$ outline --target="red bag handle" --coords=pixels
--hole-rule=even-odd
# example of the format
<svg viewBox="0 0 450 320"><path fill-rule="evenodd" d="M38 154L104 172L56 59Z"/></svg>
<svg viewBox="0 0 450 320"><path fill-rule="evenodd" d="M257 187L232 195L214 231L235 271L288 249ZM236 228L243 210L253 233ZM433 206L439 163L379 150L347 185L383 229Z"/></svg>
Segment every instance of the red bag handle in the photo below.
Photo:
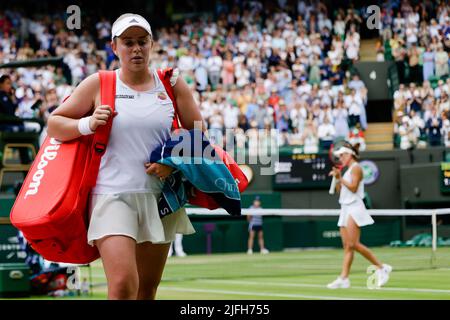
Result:
<svg viewBox="0 0 450 320"><path fill-rule="evenodd" d="M99 71L100 81L100 89L101 105L109 105L114 113L115 109L115 103L116 81L116 75L115 71ZM95 133L94 138L94 147L97 154L103 155L104 151L106 150L106 146L108 142L110 133L112 126L112 121L113 117L111 117L106 125L98 127Z"/></svg>
<svg viewBox="0 0 450 320"><path fill-rule="evenodd" d="M172 130L178 129L182 127L181 122L180 122L177 110L178 110L175 97L173 88L170 82L170 80L173 74L173 68L168 68L163 70L158 68L157 73L165 88L165 89L169 96L172 101L174 109L174 116L172 126Z"/></svg>
<svg viewBox="0 0 450 320"><path fill-rule="evenodd" d="M93 137L91 155L91 161L86 183L89 187L94 187L96 183L101 158L105 153L109 138L112 126L113 116L107 121L106 125L98 127ZM100 99L102 105L109 105L114 113L115 109L116 78L116 71L99 71L100 81Z"/></svg>

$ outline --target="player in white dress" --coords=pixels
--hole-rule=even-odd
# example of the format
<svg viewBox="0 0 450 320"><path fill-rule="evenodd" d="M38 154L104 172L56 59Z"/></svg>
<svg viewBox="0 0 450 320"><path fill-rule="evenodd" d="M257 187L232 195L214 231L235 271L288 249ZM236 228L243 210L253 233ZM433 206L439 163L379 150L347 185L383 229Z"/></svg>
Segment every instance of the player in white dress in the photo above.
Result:
<svg viewBox="0 0 450 320"><path fill-rule="evenodd" d="M346 288L350 287L349 275L355 251L359 253L372 263L377 268L376 273L376 287L380 287L386 284L389 279L389 275L392 270L391 266L386 264L382 264L369 249L360 242L361 227L375 223L374 222L363 203L364 193L363 172L358 163L359 155L359 145L353 146L349 143L346 143L334 153L339 156L340 161L343 166L347 168L345 173L341 178L341 172L336 167L330 172L338 181L335 189L340 193L339 202L341 205L341 211L338 222L344 250L344 260L341 274L336 280L327 285L328 289Z"/></svg>

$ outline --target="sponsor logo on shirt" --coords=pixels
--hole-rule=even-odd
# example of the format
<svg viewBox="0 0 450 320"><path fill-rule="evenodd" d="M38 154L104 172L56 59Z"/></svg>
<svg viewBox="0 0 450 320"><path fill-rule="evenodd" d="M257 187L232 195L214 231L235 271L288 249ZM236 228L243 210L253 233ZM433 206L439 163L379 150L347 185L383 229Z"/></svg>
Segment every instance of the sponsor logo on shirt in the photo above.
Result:
<svg viewBox="0 0 450 320"><path fill-rule="evenodd" d="M165 93L161 92L159 93L158 94L158 99L163 100L163 101L167 99L167 95Z"/></svg>
<svg viewBox="0 0 450 320"><path fill-rule="evenodd" d="M133 99L136 97L133 95L128 95L118 94L114 97L116 97L116 99Z"/></svg>

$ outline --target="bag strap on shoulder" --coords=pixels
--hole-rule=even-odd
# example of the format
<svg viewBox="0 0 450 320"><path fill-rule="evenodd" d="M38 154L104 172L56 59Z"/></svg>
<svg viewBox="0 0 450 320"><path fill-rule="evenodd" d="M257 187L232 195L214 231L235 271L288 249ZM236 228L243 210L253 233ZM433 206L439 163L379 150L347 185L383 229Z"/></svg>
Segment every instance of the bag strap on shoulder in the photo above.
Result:
<svg viewBox="0 0 450 320"><path fill-rule="evenodd" d="M174 108L174 116L172 124L172 128L173 130L181 128L181 123L179 119L177 106L173 88L170 82L170 80L173 74L173 68L168 68L163 70L158 68L157 73L165 88L165 89L169 96L172 101Z"/></svg>
<svg viewBox="0 0 450 320"><path fill-rule="evenodd" d="M115 71L99 71L100 81L100 95L101 105L109 105L114 113L115 107L116 78L116 75ZM106 149L109 138L110 133L112 126L112 121L113 117L110 117L106 125L98 127L94 135L94 143L93 145L96 153L100 154L101 157Z"/></svg>
<svg viewBox="0 0 450 320"><path fill-rule="evenodd" d="M89 174L87 177L88 181L87 185L91 186L95 186L100 165L100 161L106 150L112 126L113 116L107 121L106 125L98 127L94 135L92 143L91 160L89 170ZM101 105L109 105L114 113L115 107L116 81L116 71L99 71L100 81L100 100Z"/></svg>

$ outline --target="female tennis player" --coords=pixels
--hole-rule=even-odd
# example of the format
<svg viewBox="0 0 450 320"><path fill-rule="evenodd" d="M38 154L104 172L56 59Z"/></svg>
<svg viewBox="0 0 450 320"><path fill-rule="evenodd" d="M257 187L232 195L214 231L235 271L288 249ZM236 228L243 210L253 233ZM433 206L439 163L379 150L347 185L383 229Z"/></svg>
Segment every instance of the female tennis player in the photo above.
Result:
<svg viewBox="0 0 450 320"><path fill-rule="evenodd" d="M355 250L376 266L376 286L381 287L387 283L392 267L386 264L382 264L368 248L360 243L360 228L374 223L363 202L364 194L363 172L358 163L359 155L359 145L352 146L350 143L344 143L342 147L335 152L343 166L347 168L345 173L341 178L341 172L336 167L329 173L337 179L336 189L340 193L339 202L341 205L341 211L338 222L344 250L344 258L341 275L335 280L326 286L330 289L345 288L350 288L349 275Z"/></svg>
<svg viewBox="0 0 450 320"><path fill-rule="evenodd" d="M164 268L170 244L175 238L175 233L188 234L195 232L183 208L161 220L158 213L157 200L161 192L162 180L171 174L172 168L164 165L148 162L150 152L170 137L174 109L171 101L155 70L149 69L150 55L153 45L152 31L146 19L136 14L123 14L112 25L112 47L120 62L120 69L116 70L116 84L115 115L109 105L100 105L100 82L98 74L93 74L80 83L69 98L53 112L48 121L48 135L66 142L82 135L94 133L99 126L105 125L108 119L114 115L114 119L107 149L101 161L97 182L90 199L90 222L88 232L88 243L98 247L107 279L109 299L154 299ZM185 81L174 72L171 82L178 107L178 113L182 126L187 129L193 129L195 120L203 123L200 112ZM89 111L93 112L92 116L84 117Z"/></svg>

